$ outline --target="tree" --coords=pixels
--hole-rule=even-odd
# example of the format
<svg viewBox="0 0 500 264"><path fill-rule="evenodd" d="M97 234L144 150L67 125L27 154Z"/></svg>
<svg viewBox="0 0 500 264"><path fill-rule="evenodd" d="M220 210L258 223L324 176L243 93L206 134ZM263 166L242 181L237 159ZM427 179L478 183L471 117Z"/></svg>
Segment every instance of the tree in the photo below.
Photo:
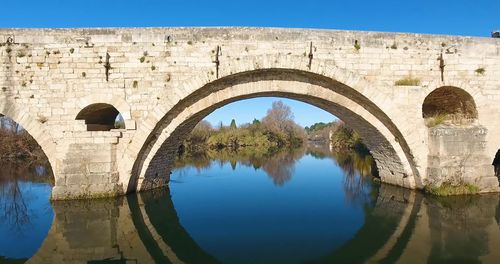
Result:
<svg viewBox="0 0 500 264"><path fill-rule="evenodd" d="M267 115L263 118L262 123L266 130L270 132L269 136L271 137L273 141L277 141L279 145L300 145L304 141L306 137L303 128L294 122L294 116L289 106L285 104L281 101L276 101L272 103L272 107L267 111Z"/></svg>
<svg viewBox="0 0 500 264"><path fill-rule="evenodd" d="M196 142L202 142L206 140L210 134L212 130L212 126L211 125L208 121L204 120L202 120L197 124L193 130L190 135L190 140Z"/></svg>
<svg viewBox="0 0 500 264"><path fill-rule="evenodd" d="M237 129L237 125L236 124L235 119L232 119L230 125L230 129L232 130L236 130Z"/></svg>
<svg viewBox="0 0 500 264"><path fill-rule="evenodd" d="M223 130L224 129L224 125L222 121L220 121L217 126L219 131Z"/></svg>
<svg viewBox="0 0 500 264"><path fill-rule="evenodd" d="M264 117L262 122L267 128L276 133L284 133L289 132L291 127L291 123L295 123L293 122L294 116L289 106L285 104L281 101L276 101L272 103L272 107L267 111L267 115Z"/></svg>

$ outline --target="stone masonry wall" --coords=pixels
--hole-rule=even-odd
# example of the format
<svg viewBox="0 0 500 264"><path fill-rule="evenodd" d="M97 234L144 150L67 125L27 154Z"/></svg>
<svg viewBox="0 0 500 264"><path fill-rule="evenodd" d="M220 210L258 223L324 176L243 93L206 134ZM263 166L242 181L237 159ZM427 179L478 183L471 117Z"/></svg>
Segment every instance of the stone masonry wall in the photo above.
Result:
<svg viewBox="0 0 500 264"><path fill-rule="evenodd" d="M430 129L429 134L429 164L427 173L429 182L438 186L444 183L458 184L463 183L471 184L479 187L483 191L500 191L498 178L494 176L494 169L489 156L485 155L486 139L487 130L481 126L458 127L441 125Z"/></svg>

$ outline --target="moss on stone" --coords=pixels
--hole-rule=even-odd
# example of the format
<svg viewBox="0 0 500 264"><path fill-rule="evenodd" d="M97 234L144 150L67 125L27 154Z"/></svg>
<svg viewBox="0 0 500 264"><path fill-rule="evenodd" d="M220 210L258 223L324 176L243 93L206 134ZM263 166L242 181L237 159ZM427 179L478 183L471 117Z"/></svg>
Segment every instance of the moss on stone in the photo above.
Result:
<svg viewBox="0 0 500 264"><path fill-rule="evenodd" d="M65 197L56 197L58 198L51 197L52 202L53 201L57 201L78 200L88 200L93 199L91 200L100 199L105 199L117 197L124 195L124 193L120 191L116 190L116 191L103 192L95 193L83 193L75 196L73 195Z"/></svg>
<svg viewBox="0 0 500 264"><path fill-rule="evenodd" d="M437 196L444 196L461 195L465 195L478 194L480 190L477 186L471 184L463 183L456 185L454 185L450 183L444 183L439 186L429 185L424 188L424 191L429 194Z"/></svg>

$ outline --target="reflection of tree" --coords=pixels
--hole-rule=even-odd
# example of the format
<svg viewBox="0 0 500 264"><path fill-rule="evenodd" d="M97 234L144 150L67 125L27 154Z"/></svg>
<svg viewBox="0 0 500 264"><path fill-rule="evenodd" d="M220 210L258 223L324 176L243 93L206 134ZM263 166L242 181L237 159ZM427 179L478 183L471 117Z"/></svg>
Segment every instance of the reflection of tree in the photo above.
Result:
<svg viewBox="0 0 500 264"><path fill-rule="evenodd" d="M28 209L24 200L19 183L19 179L17 175L22 174L23 168L14 168L10 166L2 166L0 173L0 221L4 224L6 224L14 229L20 230L22 226L29 224L29 220Z"/></svg>
<svg viewBox="0 0 500 264"><path fill-rule="evenodd" d="M236 151L223 149L219 150L209 150L205 152L192 154L193 153L185 153L178 157L174 165L178 170L190 166L199 170L210 168L214 162L219 164L221 167L225 164L230 164L234 171L237 164L257 169L262 168L273 180L276 185L281 186L291 179L293 174L295 162L304 155L304 148L276 149L245 147Z"/></svg>
<svg viewBox="0 0 500 264"><path fill-rule="evenodd" d="M363 197L371 183L370 178L377 175L377 173L374 160L367 149L362 147L357 147L353 149L331 151L327 145L323 144L311 144L306 147L297 148L275 149L247 147L237 150L228 150L224 149L193 153L185 152L177 158L174 167L182 171L182 168L189 166L193 167L199 170L210 168L213 162L218 163L221 167L229 163L234 171L238 163L245 166L252 167L256 169L261 168L272 178L274 183L278 186L282 186L292 178L296 161L304 155L306 149L308 154L316 158L323 159L327 157L335 159L337 164L344 172L344 189L349 200L353 201Z"/></svg>
<svg viewBox="0 0 500 264"><path fill-rule="evenodd" d="M374 161L372 156L366 151L356 149L352 149L347 151L336 151L332 152L332 155L335 159L337 163L342 169L345 175L344 180L344 188L347 199L353 202L360 200L358 199L364 200L368 199L368 191L372 181L371 180L373 175Z"/></svg>
<svg viewBox="0 0 500 264"><path fill-rule="evenodd" d="M377 175L375 164L373 158L365 147L361 146L354 148L344 148L331 151L327 145L321 144L308 145L308 152L311 156L320 158L329 157L333 158L344 173L344 188L347 200L354 202L360 199L366 200L368 195L367 191L370 190L371 178Z"/></svg>
<svg viewBox="0 0 500 264"><path fill-rule="evenodd" d="M292 149L278 153L277 153L271 158L264 162L262 168L273 180L274 184L278 186L283 186L286 182L290 181L293 175L296 161L301 158L304 154L303 147L298 149Z"/></svg>
<svg viewBox="0 0 500 264"><path fill-rule="evenodd" d="M178 156L174 163L174 168L180 169L181 168L189 166L193 167L199 170L210 168L211 164L211 158L207 152L200 152L192 153L186 152L181 155Z"/></svg>
<svg viewBox="0 0 500 264"><path fill-rule="evenodd" d="M43 165L7 163L1 163L0 168L0 222L9 226L13 229L21 230L22 228L30 223L30 218L26 199L23 195L21 184L22 181L41 182L46 182L51 183L53 178L50 170L42 169Z"/></svg>

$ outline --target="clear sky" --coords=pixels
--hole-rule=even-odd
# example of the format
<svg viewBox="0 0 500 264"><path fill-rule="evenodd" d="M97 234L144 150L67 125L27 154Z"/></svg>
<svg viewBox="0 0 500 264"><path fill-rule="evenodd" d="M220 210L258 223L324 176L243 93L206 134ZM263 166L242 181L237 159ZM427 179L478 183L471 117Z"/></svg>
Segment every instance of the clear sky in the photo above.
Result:
<svg viewBox="0 0 500 264"><path fill-rule="evenodd" d="M309 126L317 122L330 122L337 118L333 116L330 113L311 105L298 101L285 98L269 97L260 97L262 98L257 98L238 101L224 106L218 109L204 119L215 125L217 125L221 120L225 125L229 125L233 117L238 125L239 125L253 121L254 118L260 119L267 114L267 110L271 108L272 102L280 100L284 102L286 105L290 106L294 114L295 120L299 125L305 126Z"/></svg>
<svg viewBox="0 0 500 264"><path fill-rule="evenodd" d="M248 1L228 0L207 1L195 0L144 0L138 1L116 0L92 0L78 1L56 0L6 0L1 3L0 27L139 27L162 26L254 26L359 30L481 36L489 37L492 30L500 29L500 0L418 0L414 1L392 0L377 1L373 0L340 1L324 0L295 1L257 0ZM207 117L210 122L216 123L221 120L227 124L234 117L240 123L251 121L255 117L260 119L271 105L273 98L265 98L241 101L224 107ZM329 122L333 117L306 104L288 100L282 100L291 106L299 124L306 125L321 121Z"/></svg>

